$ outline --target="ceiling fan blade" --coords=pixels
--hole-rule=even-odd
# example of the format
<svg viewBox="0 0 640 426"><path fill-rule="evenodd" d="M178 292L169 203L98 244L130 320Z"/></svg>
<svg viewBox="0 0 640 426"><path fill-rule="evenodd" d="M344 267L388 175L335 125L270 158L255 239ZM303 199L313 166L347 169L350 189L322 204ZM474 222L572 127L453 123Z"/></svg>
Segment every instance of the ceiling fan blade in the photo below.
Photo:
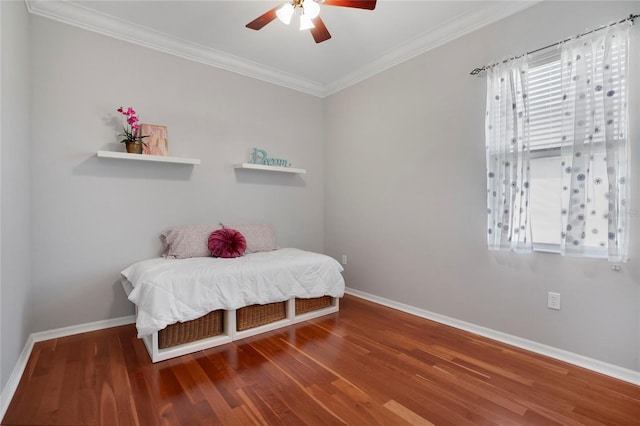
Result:
<svg viewBox="0 0 640 426"><path fill-rule="evenodd" d="M337 6L355 8L365 9L370 10L374 10L376 6L376 0L325 0L320 4L331 6Z"/></svg>
<svg viewBox="0 0 640 426"><path fill-rule="evenodd" d="M316 43L320 43L327 40L331 38L331 36L324 23L319 16L311 20L316 27L309 29Z"/></svg>
<svg viewBox="0 0 640 426"><path fill-rule="evenodd" d="M281 6L278 6L268 11L246 25L246 27L255 30L259 30L269 23L273 21L277 17L276 12Z"/></svg>

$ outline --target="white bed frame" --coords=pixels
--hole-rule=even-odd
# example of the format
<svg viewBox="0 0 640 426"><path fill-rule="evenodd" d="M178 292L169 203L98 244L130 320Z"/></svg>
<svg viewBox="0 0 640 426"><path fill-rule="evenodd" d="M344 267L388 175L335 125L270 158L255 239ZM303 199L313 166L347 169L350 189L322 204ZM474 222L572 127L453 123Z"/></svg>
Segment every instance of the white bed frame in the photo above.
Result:
<svg viewBox="0 0 640 426"><path fill-rule="evenodd" d="M143 338L145 345L153 363L192 353L267 332L340 311L339 310L339 298L332 298L331 305L327 307L297 315L295 313L295 298L292 298L287 301L286 318L275 322L241 331L236 330L236 310L226 310L223 314L223 318L224 330L222 334L188 343L162 349L158 349L158 331Z"/></svg>

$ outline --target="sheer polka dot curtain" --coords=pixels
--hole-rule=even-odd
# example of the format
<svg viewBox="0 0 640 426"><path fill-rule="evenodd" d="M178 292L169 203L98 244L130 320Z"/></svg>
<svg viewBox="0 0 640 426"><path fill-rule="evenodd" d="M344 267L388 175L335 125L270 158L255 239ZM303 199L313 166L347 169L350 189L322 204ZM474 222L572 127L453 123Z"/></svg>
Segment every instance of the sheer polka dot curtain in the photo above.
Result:
<svg viewBox="0 0 640 426"><path fill-rule="evenodd" d="M528 252L532 251L531 228L529 221L529 167L528 130L529 126L527 93L528 87L527 56L512 61L494 66L488 70L487 83L487 110L485 124L486 140L488 221L488 248L494 250L509 249L519 252Z"/></svg>
<svg viewBox="0 0 640 426"><path fill-rule="evenodd" d="M628 178L629 150L627 134L627 90L629 23L624 23L584 38L579 38L563 44L561 48L562 83L561 87L562 113L561 147L563 156L562 171L562 217L561 250L563 254L583 255L591 244L607 249L608 258L613 261L625 261L628 255L628 205L629 191Z"/></svg>

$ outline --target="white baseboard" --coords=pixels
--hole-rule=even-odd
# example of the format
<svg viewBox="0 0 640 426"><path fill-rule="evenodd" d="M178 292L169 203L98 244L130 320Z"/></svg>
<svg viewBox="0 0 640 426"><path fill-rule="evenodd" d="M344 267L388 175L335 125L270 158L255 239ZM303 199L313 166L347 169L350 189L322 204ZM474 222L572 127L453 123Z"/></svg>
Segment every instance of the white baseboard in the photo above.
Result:
<svg viewBox="0 0 640 426"><path fill-rule="evenodd" d="M1 422L17 388L30 356L34 345L34 341L31 334L27 339L27 341L21 353L11 374L0 395L0 422Z"/></svg>
<svg viewBox="0 0 640 426"><path fill-rule="evenodd" d="M435 313L419 308L350 288L346 288L346 293L395 309L482 336L549 357L575 365L621 380L640 386L640 372L628 369L557 348L470 323Z"/></svg>
<svg viewBox="0 0 640 426"><path fill-rule="evenodd" d="M82 333L89 332L135 323L135 316L133 315L128 316L99 321L66 327L45 331L30 334L34 341L34 343L47 340L69 336Z"/></svg>
<svg viewBox="0 0 640 426"><path fill-rule="evenodd" d="M132 315L123 317L99 321L34 333L29 336L12 372L0 395L0 422L2 421L23 374L35 343L42 341L88 332L129 324L135 323L135 316Z"/></svg>

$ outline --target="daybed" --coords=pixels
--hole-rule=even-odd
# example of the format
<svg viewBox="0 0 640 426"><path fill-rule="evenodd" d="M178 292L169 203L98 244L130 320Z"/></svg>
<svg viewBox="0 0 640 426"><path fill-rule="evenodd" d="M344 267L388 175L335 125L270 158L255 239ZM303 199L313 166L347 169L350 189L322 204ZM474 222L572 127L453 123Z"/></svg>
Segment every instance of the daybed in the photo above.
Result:
<svg viewBox="0 0 640 426"><path fill-rule="evenodd" d="M166 257L138 262L122 271L122 282L129 299L136 305L136 324L139 337L143 339L153 363L269 331L338 311L339 305L338 299L344 295L344 281L341 274L343 268L336 260L328 256L292 248L287 248L256 252L254 247L250 248L250 234L247 240L247 254L237 258L191 257L178 259L164 251Z"/></svg>

